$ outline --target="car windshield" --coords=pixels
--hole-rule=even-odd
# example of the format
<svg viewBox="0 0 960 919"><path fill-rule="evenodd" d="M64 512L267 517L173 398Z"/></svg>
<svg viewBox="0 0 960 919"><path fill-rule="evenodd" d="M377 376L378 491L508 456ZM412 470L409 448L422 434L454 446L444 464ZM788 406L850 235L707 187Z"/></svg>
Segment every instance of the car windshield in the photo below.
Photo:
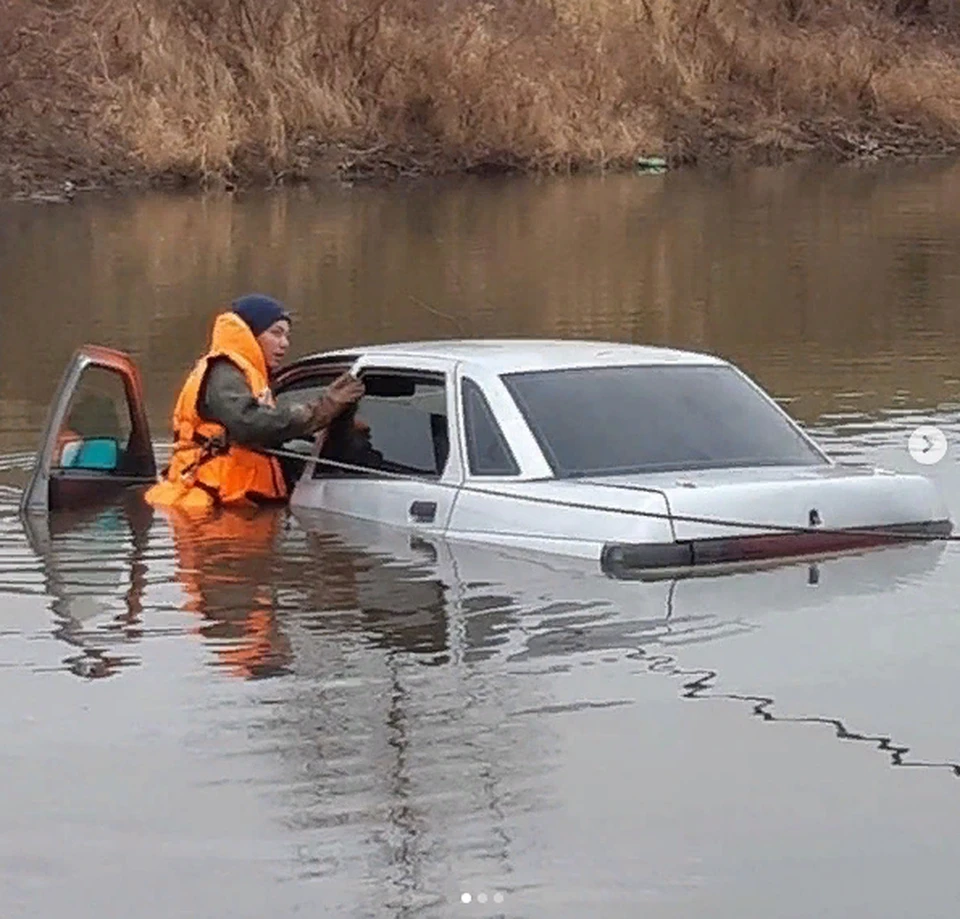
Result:
<svg viewBox="0 0 960 919"><path fill-rule="evenodd" d="M802 437L782 412L733 367L722 365L644 365L511 373L502 376L557 477L753 466L822 464L828 461Z"/></svg>

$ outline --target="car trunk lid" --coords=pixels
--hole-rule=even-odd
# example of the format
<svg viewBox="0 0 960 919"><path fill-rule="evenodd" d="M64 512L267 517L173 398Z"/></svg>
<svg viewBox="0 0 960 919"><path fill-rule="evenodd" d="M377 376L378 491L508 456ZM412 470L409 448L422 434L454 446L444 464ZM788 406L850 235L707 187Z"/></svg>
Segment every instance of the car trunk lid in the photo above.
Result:
<svg viewBox="0 0 960 919"><path fill-rule="evenodd" d="M654 567L731 563L843 551L888 543L894 539L929 538L952 532L948 512L932 482L923 476L833 464L796 467L760 467L596 478L589 481L623 489L655 488L662 492L669 508L675 543L670 550L641 545L631 547L634 565Z"/></svg>

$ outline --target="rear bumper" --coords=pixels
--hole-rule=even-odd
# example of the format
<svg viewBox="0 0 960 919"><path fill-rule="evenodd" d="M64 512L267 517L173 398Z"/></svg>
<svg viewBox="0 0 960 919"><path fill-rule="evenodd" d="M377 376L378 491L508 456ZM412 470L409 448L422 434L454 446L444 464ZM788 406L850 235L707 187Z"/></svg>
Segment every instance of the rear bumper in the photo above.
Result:
<svg viewBox="0 0 960 919"><path fill-rule="evenodd" d="M612 543L603 546L600 561L602 571L609 576L624 579L658 580L667 577L715 573L764 563L824 556L906 542L926 542L952 534L954 524L948 519L917 523L831 530L808 529L730 537L722 537L663 543L632 544Z"/></svg>

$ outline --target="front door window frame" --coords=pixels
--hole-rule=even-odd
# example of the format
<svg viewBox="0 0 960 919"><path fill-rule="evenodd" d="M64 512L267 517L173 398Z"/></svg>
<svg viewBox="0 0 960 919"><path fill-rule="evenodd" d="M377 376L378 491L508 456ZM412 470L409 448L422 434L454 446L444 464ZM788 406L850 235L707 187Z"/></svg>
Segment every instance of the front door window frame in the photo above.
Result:
<svg viewBox="0 0 960 919"><path fill-rule="evenodd" d="M374 363L364 365L359 375L361 380L369 374L412 378L425 382L436 383L443 386L448 445L446 463L439 475L420 475L410 472L409 479L432 483L459 483L461 466L457 440L457 416L450 413L456 408L452 392L452 376L448 372L434 368L426 369L421 367L403 366L390 366L379 359ZM329 479L370 481L371 483L390 480L391 475L378 475L372 468L369 473L345 471L330 475ZM318 463L310 473L311 478L320 481L327 479L323 472L323 463ZM358 409L358 417L363 418L363 404L361 399Z"/></svg>
<svg viewBox="0 0 960 919"><path fill-rule="evenodd" d="M48 512L51 508L50 493L52 480L61 479L77 482L87 481L91 485L90 494L99 493L98 482L109 488L154 483L157 478L156 464L144 404L142 383L136 364L123 352L97 345L86 345L77 350L62 377L47 414L40 450L31 478L22 496L20 506L21 513ZM127 452L137 457L142 466L142 474L121 475L105 470L76 469L55 467L58 445L58 438L84 373L93 366L117 373L123 380L131 426Z"/></svg>
<svg viewBox="0 0 960 919"><path fill-rule="evenodd" d="M456 384L456 372L460 362L436 358L412 358L406 354L370 354L368 358L360 351L348 354L337 354L322 358L316 356L304 359L281 372L277 383L276 394L300 388L309 388L313 379L339 375L351 367L358 358L363 359L360 379L369 372L427 377L442 376L445 394L449 448L446 466L439 478L422 478L424 483L458 486L464 482L464 459L462 453L461 421L457 401L459 388ZM315 482L350 481L368 480L372 486L390 479L357 473L356 476L341 476L334 478L317 478ZM313 478L315 464L308 461L302 477L305 481Z"/></svg>

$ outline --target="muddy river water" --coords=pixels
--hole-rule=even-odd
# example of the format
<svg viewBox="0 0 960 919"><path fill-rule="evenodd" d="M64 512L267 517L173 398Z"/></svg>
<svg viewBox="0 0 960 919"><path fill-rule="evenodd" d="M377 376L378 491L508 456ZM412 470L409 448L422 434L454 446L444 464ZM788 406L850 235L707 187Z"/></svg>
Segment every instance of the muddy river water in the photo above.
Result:
<svg viewBox="0 0 960 919"><path fill-rule="evenodd" d="M236 528L177 530L138 501L24 526L15 508L58 377L76 346L89 340L129 350L142 369L154 437L167 440L171 401L219 306L240 292L262 289L286 300L295 312L294 352L406 338L528 336L620 339L710 350L734 360L786 405L832 454L932 476L960 520L960 164L950 163L531 181L487 181L201 197L78 198L61 206L0 206L0 915L12 917L566 917L954 917L960 891L960 551L954 543L893 549L867 557L694 583L617 585L589 572L271 512ZM921 423L941 426L950 447L941 463L920 468L907 452L907 435Z"/></svg>

